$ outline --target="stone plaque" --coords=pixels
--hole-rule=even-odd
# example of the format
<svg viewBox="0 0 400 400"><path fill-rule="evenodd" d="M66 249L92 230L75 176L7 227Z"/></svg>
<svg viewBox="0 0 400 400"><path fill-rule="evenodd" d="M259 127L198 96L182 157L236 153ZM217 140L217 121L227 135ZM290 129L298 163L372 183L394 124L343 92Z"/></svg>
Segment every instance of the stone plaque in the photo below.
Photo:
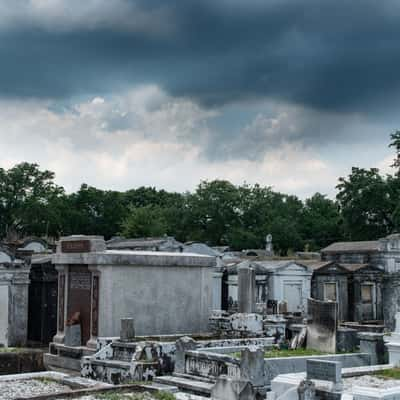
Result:
<svg viewBox="0 0 400 400"><path fill-rule="evenodd" d="M312 379L328 381L332 382L336 384L341 382L341 372L342 366L341 362L308 359L306 362L307 379Z"/></svg>
<svg viewBox="0 0 400 400"><path fill-rule="evenodd" d="M91 250L91 244L90 240L75 240L71 241L62 241L61 244L61 251L64 253L83 253L90 252Z"/></svg>
<svg viewBox="0 0 400 400"><path fill-rule="evenodd" d="M308 311L310 320L307 326L307 348L325 352L336 353L336 341L337 319L337 302L329 302L312 299L308 299Z"/></svg>
<svg viewBox="0 0 400 400"><path fill-rule="evenodd" d="M85 290L90 290L91 288L91 277L90 273L86 272L81 272L71 271L70 276L70 288L72 289Z"/></svg>

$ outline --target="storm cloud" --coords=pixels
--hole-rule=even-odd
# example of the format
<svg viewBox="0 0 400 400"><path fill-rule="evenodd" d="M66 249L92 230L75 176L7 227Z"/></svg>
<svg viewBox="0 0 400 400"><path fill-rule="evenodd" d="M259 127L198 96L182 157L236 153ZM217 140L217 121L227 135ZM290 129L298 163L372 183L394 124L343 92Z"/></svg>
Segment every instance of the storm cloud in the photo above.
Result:
<svg viewBox="0 0 400 400"><path fill-rule="evenodd" d="M301 1L275 0L269 1L251 0L244 2L236 0L212 1L135 1L123 0L111 1L91 0L87 1L49 2L38 0L14 2L5 0L0 9L0 91L3 96L58 98L110 91L129 84L156 83L173 96L187 96L206 106L220 105L232 102L265 98L294 103L323 110L368 112L373 108L385 109L387 101L398 99L400 59L399 43L400 29L400 4L397 0L378 2L373 0L333 1L305 0Z"/></svg>
<svg viewBox="0 0 400 400"><path fill-rule="evenodd" d="M398 108L400 97L400 2L396 0L324 0L167 0L0 0L0 148L8 149L0 162L2 168L24 160L38 163L55 171L67 188L74 189L83 181L105 188L125 189L140 184L179 190L193 189L200 179L224 178L239 184L244 181L274 186L279 190L307 195L317 190L332 194L339 175L346 175L352 166L378 166L388 171L392 156L387 148L390 132L400 127ZM87 170L88 161L94 168Z"/></svg>

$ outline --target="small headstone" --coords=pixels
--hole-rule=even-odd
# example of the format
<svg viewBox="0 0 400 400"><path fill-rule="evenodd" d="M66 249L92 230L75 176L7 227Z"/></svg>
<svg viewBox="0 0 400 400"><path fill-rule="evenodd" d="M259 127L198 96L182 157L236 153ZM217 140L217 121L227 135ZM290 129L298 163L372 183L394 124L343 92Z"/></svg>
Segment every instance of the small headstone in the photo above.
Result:
<svg viewBox="0 0 400 400"><path fill-rule="evenodd" d="M287 302L285 301L281 301L280 303L279 301L278 308L278 313L281 314L286 314L288 310L287 309Z"/></svg>
<svg viewBox="0 0 400 400"><path fill-rule="evenodd" d="M342 363L335 361L318 360L312 359L306 360L307 381L312 379L332 382L337 389L342 381Z"/></svg>
<svg viewBox="0 0 400 400"><path fill-rule="evenodd" d="M122 318L121 321L120 340L126 342L131 341L135 338L134 319L132 318Z"/></svg>
<svg viewBox="0 0 400 400"><path fill-rule="evenodd" d="M73 325L67 325L65 328L65 334L64 345L70 347L76 347L81 346L81 328L80 324L77 324Z"/></svg>
<svg viewBox="0 0 400 400"><path fill-rule="evenodd" d="M211 400L256 400L256 393L253 388L250 382L244 379L234 379L224 375L218 377L216 384L212 387L211 394Z"/></svg>

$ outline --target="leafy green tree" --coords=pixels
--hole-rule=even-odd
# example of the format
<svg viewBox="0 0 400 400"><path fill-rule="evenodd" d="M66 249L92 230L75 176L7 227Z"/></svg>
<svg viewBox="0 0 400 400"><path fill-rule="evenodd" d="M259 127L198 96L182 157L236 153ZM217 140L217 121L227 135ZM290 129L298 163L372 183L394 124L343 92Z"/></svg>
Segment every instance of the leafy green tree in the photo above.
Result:
<svg viewBox="0 0 400 400"><path fill-rule="evenodd" d="M129 214L122 223L122 228L121 233L123 236L132 238L139 237L149 237L160 236L167 234L168 228L167 221L163 209L158 206L150 205L136 208L131 208Z"/></svg>
<svg viewBox="0 0 400 400"><path fill-rule="evenodd" d="M8 170L0 169L0 231L2 236L13 236L36 235L38 236L48 234L50 229L54 233L55 226L50 218L54 210L54 205L60 197L64 195L64 189L54 183L54 173L47 170L41 171L38 165L24 162L16 165L12 168Z"/></svg>
<svg viewBox="0 0 400 400"><path fill-rule="evenodd" d="M389 147L394 147L396 153L394 161L392 165L396 170L395 174L396 174L397 177L400 177L400 130L397 130L397 131L391 134L391 141L389 145Z"/></svg>
<svg viewBox="0 0 400 400"><path fill-rule="evenodd" d="M333 201L327 198L326 196L316 192L312 197L305 200L302 218L301 230L301 234L304 245L311 250L318 250L328 245L333 242L338 241L342 239L342 229L341 218L338 205Z"/></svg>
<svg viewBox="0 0 400 400"><path fill-rule="evenodd" d="M228 232L234 227L238 226L239 215L240 211L239 206L239 193L237 187L227 181L222 180L202 181L193 195L189 196L187 204L189 216L187 223L192 227L191 235L193 240L198 240L203 241L212 245L221 245L228 244Z"/></svg>
<svg viewBox="0 0 400 400"><path fill-rule="evenodd" d="M393 201L399 201L392 198L393 191L390 188L385 178L380 175L378 169L372 168L368 170L354 167L350 175L346 178L339 178L337 199L343 219L343 226L346 239L353 240L370 240L378 238L391 233L394 227L393 212Z"/></svg>
<svg viewBox="0 0 400 400"><path fill-rule="evenodd" d="M120 229L121 224L128 213L128 208L123 193L115 191L106 191L82 184L78 192L71 194L69 197L70 208L69 219L65 230L70 233L74 233L102 235L107 239L117 234Z"/></svg>

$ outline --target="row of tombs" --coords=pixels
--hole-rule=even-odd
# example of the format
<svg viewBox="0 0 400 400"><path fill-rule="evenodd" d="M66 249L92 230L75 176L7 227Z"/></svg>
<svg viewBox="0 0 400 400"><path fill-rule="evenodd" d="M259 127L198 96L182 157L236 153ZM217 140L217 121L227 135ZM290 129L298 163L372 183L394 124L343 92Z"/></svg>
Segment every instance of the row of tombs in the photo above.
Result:
<svg viewBox="0 0 400 400"><path fill-rule="evenodd" d="M151 380L162 387L173 387L220 400L235 398L265 398L267 391L269 400L296 398L338 398L349 389L341 382L360 375L365 376L400 366L400 316L397 312L400 236L391 236L376 242L335 244L322 251L321 259L298 259L288 260L254 257L217 257L198 253L111 249L101 236L72 236L60 239L53 253L40 241L24 242L12 252L3 252L9 258L1 264L1 305L0 320L5 345L26 343L26 338L35 334L42 343L51 340L45 359L47 369L78 370L83 377L113 384ZM271 357L275 351L283 355L285 348L295 356L296 349L308 349L310 353L293 357ZM238 389L249 397L231 397L232 391ZM315 381L329 381L330 387L316 385ZM396 331L385 337L384 331L395 327ZM354 400L364 400L358 390Z"/></svg>
<svg viewBox="0 0 400 400"><path fill-rule="evenodd" d="M5 244L0 249L0 343L7 346L31 344L47 344L52 341L62 342L64 326L72 323L78 315L81 328L80 344L85 345L98 336L117 336L120 318L132 316L140 323L138 333L142 335L186 333L203 333L209 330L208 319L213 310L225 310L229 315L238 311L238 272L242 266L253 269L255 276L255 306L251 311L265 315L280 314L295 318L307 316L307 298L335 301L339 304L338 319L344 324L351 322L372 325L383 325L393 329L397 301L400 297L399 285L400 271L400 240L397 234L374 242L358 242L336 243L321 251L321 259L298 259L289 260L235 255L222 257L185 252L143 251L124 247L121 239L116 250L100 237L73 236L62 239L56 248L40 239L30 239L17 244Z"/></svg>

